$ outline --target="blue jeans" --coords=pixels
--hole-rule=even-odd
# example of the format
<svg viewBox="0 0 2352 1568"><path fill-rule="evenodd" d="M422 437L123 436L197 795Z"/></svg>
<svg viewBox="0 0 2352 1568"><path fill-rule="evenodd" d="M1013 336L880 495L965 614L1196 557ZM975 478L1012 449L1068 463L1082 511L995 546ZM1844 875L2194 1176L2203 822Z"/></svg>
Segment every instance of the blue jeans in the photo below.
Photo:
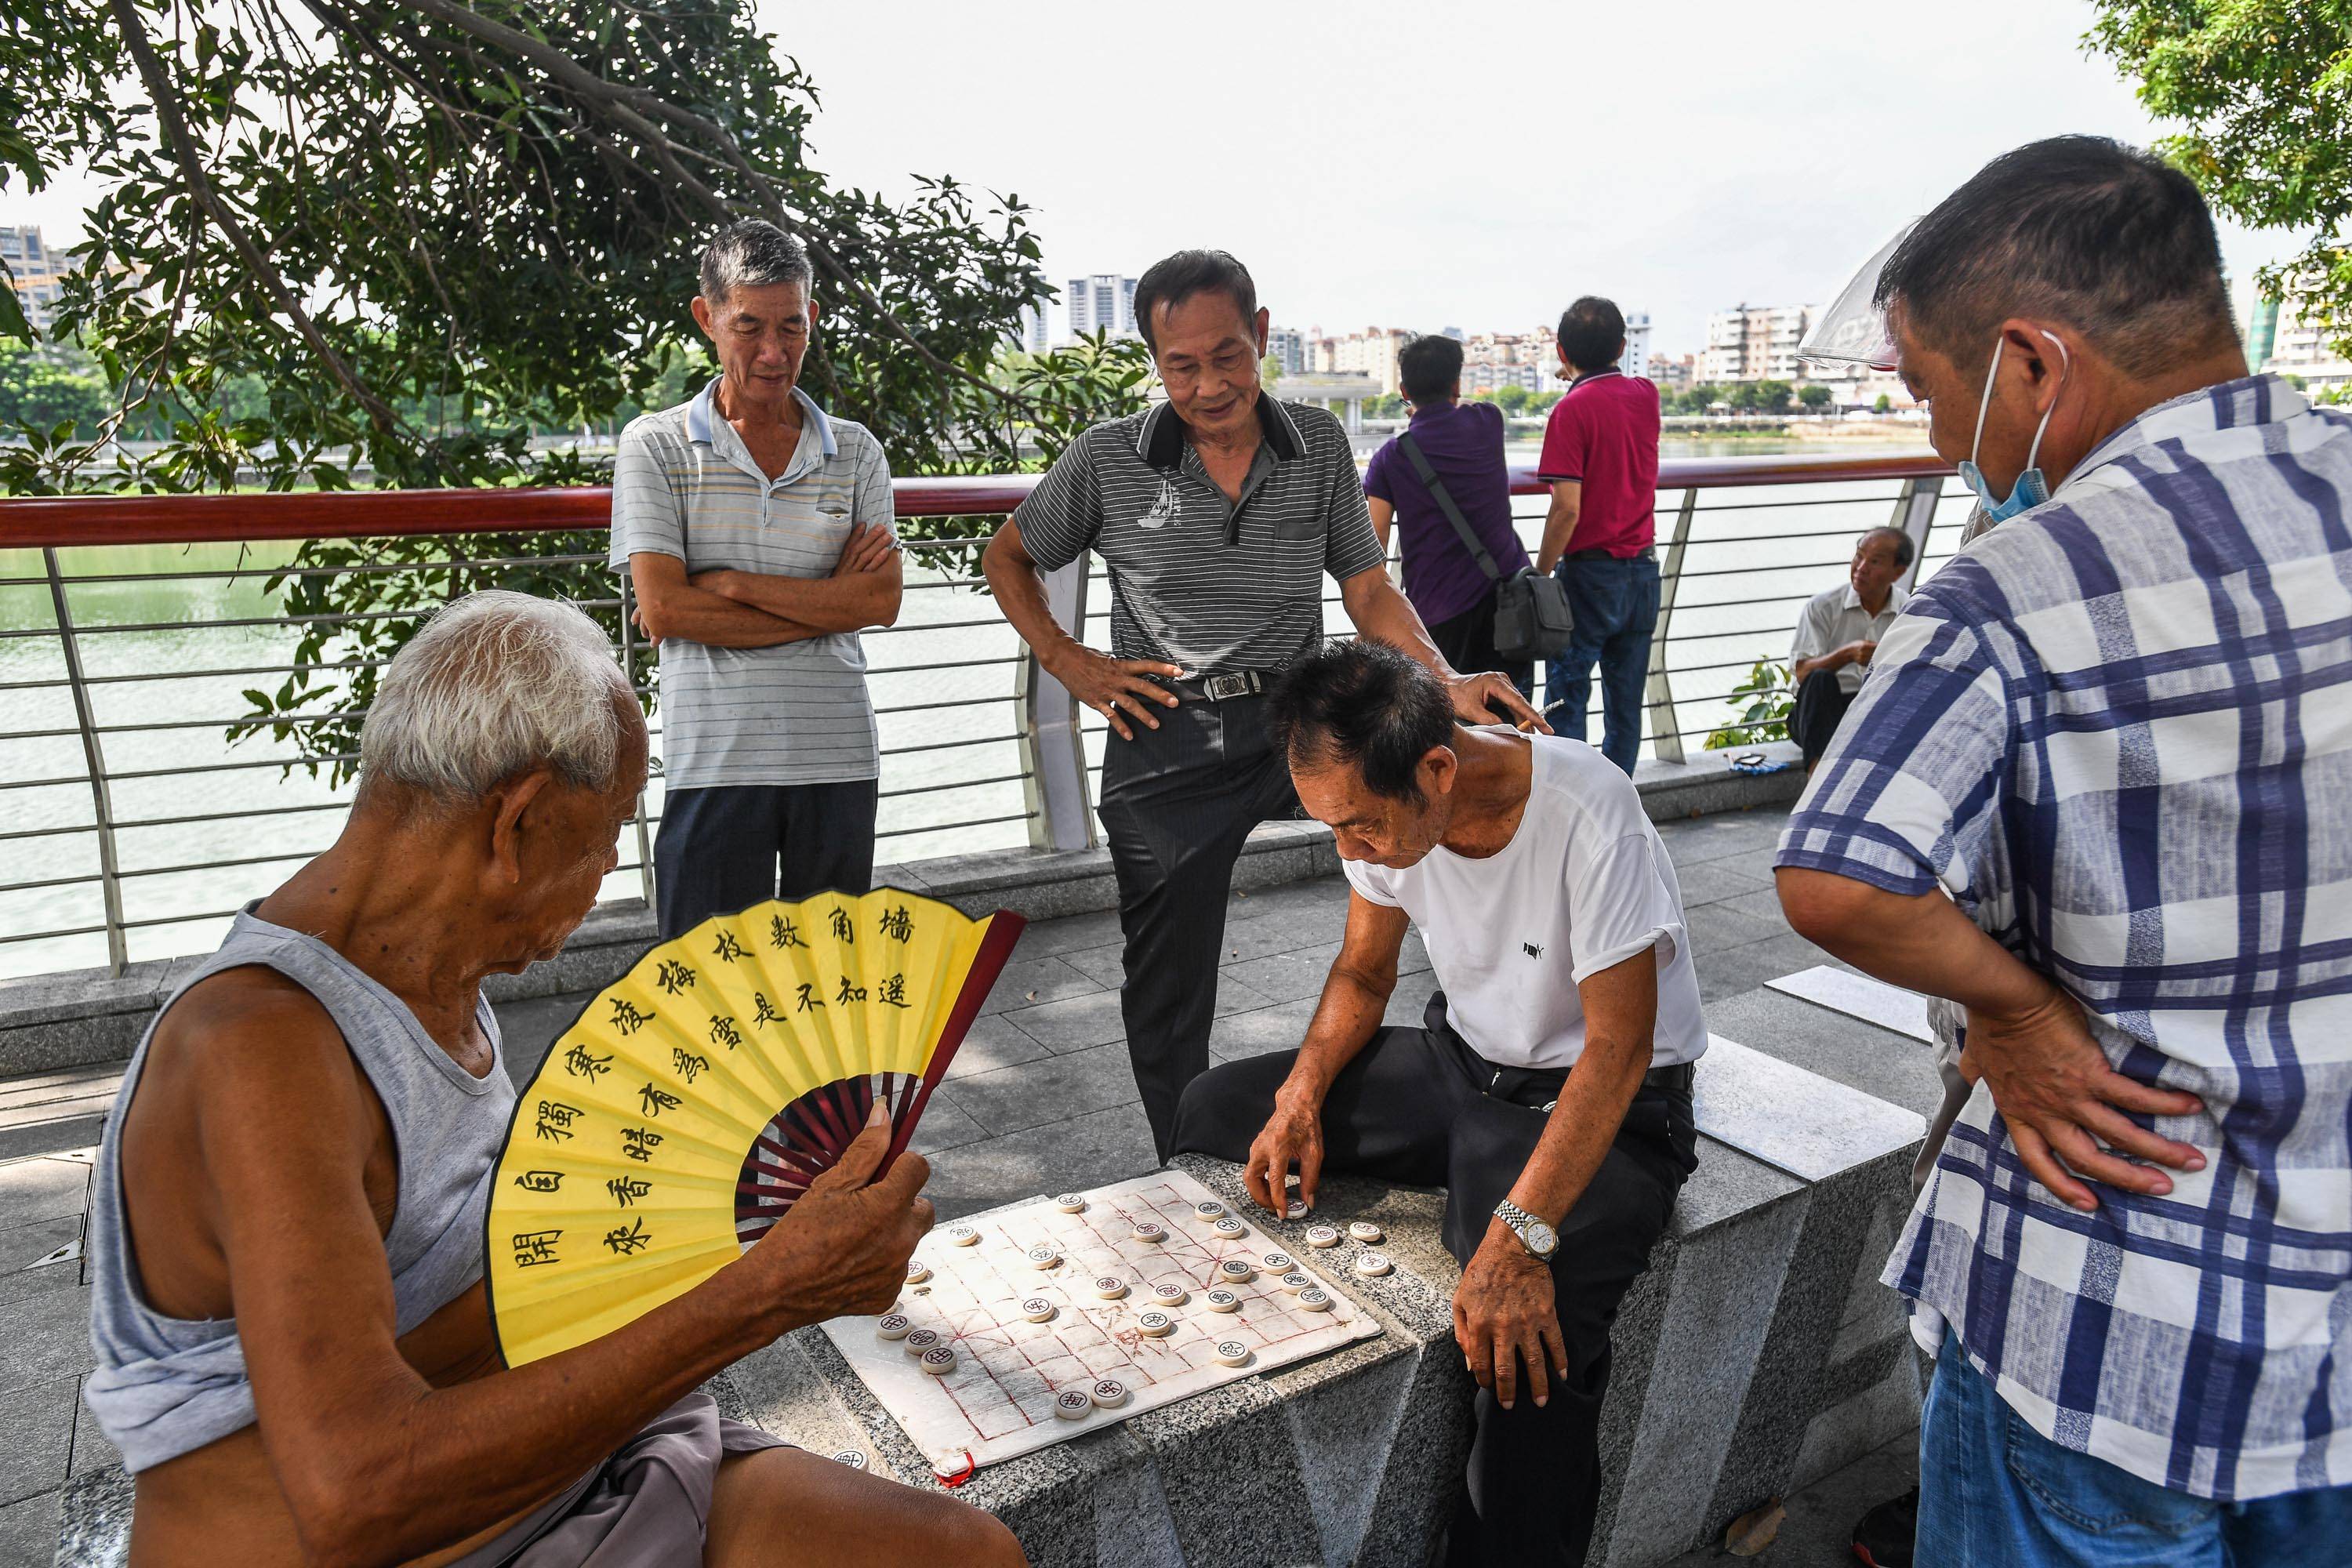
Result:
<svg viewBox="0 0 2352 1568"><path fill-rule="evenodd" d="M2296 1492L2246 1502L2219 1503L2164 1488L2041 1436L2014 1413L1948 1332L1927 1400L1920 1449L1921 1488L1914 1560L1917 1568L2337 1568L2352 1557L2352 1486Z"/></svg>
<svg viewBox="0 0 2352 1568"><path fill-rule="evenodd" d="M1645 676L1660 602L1659 569L1654 558L1645 556L1624 559L1604 557L1564 558L1554 570L1564 587L1575 625L1568 650L1547 663L1545 716L1558 733L1584 740L1592 667L1599 662L1603 707L1602 753L1629 775L1633 772L1641 741Z"/></svg>

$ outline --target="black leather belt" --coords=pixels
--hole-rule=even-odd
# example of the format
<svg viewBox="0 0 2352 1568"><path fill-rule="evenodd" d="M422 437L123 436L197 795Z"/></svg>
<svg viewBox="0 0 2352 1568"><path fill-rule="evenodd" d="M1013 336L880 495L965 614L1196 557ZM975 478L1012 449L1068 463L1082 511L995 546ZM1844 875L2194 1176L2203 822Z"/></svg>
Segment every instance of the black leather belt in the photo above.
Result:
<svg viewBox="0 0 2352 1568"><path fill-rule="evenodd" d="M1275 679L1270 672L1247 669L1213 675L1194 679L1168 680L1162 683L1181 700L1194 701L1222 701L1244 696L1260 694L1270 688Z"/></svg>
<svg viewBox="0 0 2352 1568"><path fill-rule="evenodd" d="M1695 1089L1695 1062L1671 1066L1653 1068L1645 1072L1643 1087L1663 1092L1678 1092L1688 1097ZM1558 1103L1556 1100L1538 1108L1546 1112L1552 1110Z"/></svg>
<svg viewBox="0 0 2352 1568"><path fill-rule="evenodd" d="M1601 549L1591 549L1569 552L1560 559L1573 561L1601 559L1654 560L1654 547L1644 547L1628 556L1618 556L1608 551Z"/></svg>

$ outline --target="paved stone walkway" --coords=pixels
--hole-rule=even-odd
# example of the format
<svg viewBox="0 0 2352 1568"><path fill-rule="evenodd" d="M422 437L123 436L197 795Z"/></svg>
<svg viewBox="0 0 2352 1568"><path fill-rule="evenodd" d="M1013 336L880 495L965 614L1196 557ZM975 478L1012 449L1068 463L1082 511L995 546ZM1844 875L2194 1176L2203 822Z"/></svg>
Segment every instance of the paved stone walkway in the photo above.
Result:
<svg viewBox="0 0 2352 1568"><path fill-rule="evenodd" d="M933 1162L931 1194L943 1219L1029 1194L1096 1185L1141 1173L1152 1163L1151 1145L1126 1057L1118 1003L1121 948L1115 914L1100 913L1033 924L926 1114L916 1143ZM77 1397L88 1364L87 1298L79 1256L90 1158L88 1111L109 1104L119 1072L84 1071L0 1082L0 1110L55 1102L74 1112L51 1123L18 1121L7 1146L21 1155L0 1163L0 1565L48 1563L57 1536L61 1489L69 1475L114 1458ZM1710 1029L1927 1115L1939 1094L1927 1053L1882 1031L1811 1008L1794 1027L1786 999L1758 990L1768 981L1830 960L1787 928L1771 889L1770 855L1785 814L1771 809L1706 816L1661 828L1676 865ZM1221 1060L1295 1047L1313 1009L1344 922L1346 884L1337 877L1236 895L1231 903L1212 1054ZM1791 1521L1763 1560L1791 1566L1845 1562L1843 1531L1860 1510L1910 1483L1913 1463L1899 1444L1790 1499ZM570 995L500 1007L509 1070L523 1079L586 998ZM1410 943L1390 1021L1416 1024L1433 983L1417 941ZM56 1147L43 1146L43 1126L54 1124Z"/></svg>

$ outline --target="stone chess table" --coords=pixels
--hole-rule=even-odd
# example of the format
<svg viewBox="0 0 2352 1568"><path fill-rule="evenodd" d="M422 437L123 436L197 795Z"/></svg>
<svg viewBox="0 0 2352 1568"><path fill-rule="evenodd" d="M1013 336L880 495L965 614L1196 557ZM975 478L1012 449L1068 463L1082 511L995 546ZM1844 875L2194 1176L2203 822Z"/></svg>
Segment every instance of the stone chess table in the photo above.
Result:
<svg viewBox="0 0 2352 1568"><path fill-rule="evenodd" d="M1719 1538L1725 1523L1771 1497L1785 1496L1916 1427L1922 1384L1897 1298L1876 1280L1909 1204L1908 1170L1925 1126L1916 1113L1718 1037L1697 1072L1698 1169L1684 1187L1669 1230L1621 1308L1602 1432L1602 1499L1591 1560L1595 1568L1644 1568ZM1423 1565L1438 1547L1469 1442L1474 1389L1453 1341L1450 1303L1459 1272L1438 1241L1443 1194L1327 1175L1313 1223L1376 1222L1395 1269L1380 1279L1353 1275L1351 1246L1314 1256L1383 1331L1318 1357L1258 1373L980 1470L954 1493L1003 1517L1038 1568L1226 1568L1227 1564ZM727 1411L823 1454L856 1453L875 1471L922 1488L940 1485L930 1465L882 1408L820 1328L808 1328L739 1363L706 1385ZM117 1465L76 1474L64 1499L59 1564L120 1564L126 1542L131 1484ZM1306 1224L1275 1219L1246 1202L1235 1168L1192 1155L1174 1162L1276 1247L1306 1257ZM1760 993L1749 1022L1818 1033L1821 1014L1797 998Z"/></svg>

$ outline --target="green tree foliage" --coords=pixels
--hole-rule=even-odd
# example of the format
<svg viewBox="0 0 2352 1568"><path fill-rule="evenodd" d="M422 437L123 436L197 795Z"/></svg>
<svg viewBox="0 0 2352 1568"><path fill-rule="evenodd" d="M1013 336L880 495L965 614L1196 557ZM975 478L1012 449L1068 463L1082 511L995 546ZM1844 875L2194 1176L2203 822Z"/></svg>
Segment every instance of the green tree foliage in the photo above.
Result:
<svg viewBox="0 0 2352 1568"><path fill-rule="evenodd" d="M1796 395L1799 404L1809 412L1819 413L1826 411L1832 403L1834 395L1830 387L1817 384L1809 384L1799 388Z"/></svg>
<svg viewBox="0 0 2352 1568"><path fill-rule="evenodd" d="M2099 0L2098 16L2084 40L2139 82L2137 96L2153 116L2186 126L2158 144L2165 155L2194 179L2218 211L2249 226L2304 231L2311 237L2297 258L2263 272L2259 283L2274 298L2292 285L2341 351L2352 352L2352 248L2345 230L2352 213L2352 0Z"/></svg>
<svg viewBox="0 0 2352 1568"><path fill-rule="evenodd" d="M1524 384L1513 383L1496 389L1495 401L1507 416L1517 417L1526 411L1534 395Z"/></svg>
<svg viewBox="0 0 2352 1568"><path fill-rule="evenodd" d="M1893 405L1890 395L1882 392L1876 398L1873 406L1875 413L1882 415L1891 413Z"/></svg>
<svg viewBox="0 0 2352 1568"><path fill-rule="evenodd" d="M105 379L90 358L68 347L45 345L30 349L0 349L0 428L31 427L51 431L65 424L91 428L112 405Z"/></svg>
<svg viewBox="0 0 2352 1568"><path fill-rule="evenodd" d="M932 176L902 203L835 184L803 156L816 89L754 21L750 0L0 0L0 188L40 188L58 168L88 167L103 188L58 321L100 364L117 404L98 429L36 430L0 450L0 490L205 489L591 482L602 474L575 452L532 447L532 429L597 427L678 391L676 373L705 363L688 310L700 244L726 220L764 216L806 241L824 313L803 384L831 411L875 428L900 473L1001 470L1056 449L1085 423L1139 405L1145 369L1139 344L1101 345L997 372L1023 305L1050 294L1024 205ZM290 614L406 610L492 584L610 600L597 535L501 535L312 544L278 583ZM392 618L315 630L286 686L254 697L257 727L289 734L289 713L364 709L375 673L412 623ZM320 757L347 753L356 721L342 717L307 731ZM165 439L153 454L131 458L107 439L147 422ZM453 557L460 564L425 572L342 571ZM5 288L0 335L28 335Z"/></svg>

